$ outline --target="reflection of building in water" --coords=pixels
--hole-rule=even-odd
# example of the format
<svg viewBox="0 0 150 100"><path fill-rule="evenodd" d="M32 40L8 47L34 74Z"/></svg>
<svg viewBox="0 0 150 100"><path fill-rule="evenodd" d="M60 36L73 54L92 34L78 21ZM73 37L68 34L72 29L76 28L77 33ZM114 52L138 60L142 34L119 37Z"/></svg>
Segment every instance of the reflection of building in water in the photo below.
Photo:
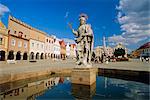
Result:
<svg viewBox="0 0 150 100"><path fill-rule="evenodd" d="M126 83L127 85L128 81L116 79L110 79L112 80L107 80L109 81L109 85L118 86L124 87Z"/></svg>
<svg viewBox="0 0 150 100"><path fill-rule="evenodd" d="M43 80L34 82L28 83L25 85L21 87L16 88L8 91L4 93L1 93L0 98L3 100L3 99L8 100L19 100L17 99L22 100L33 100L38 96L42 95L45 91L45 90L50 89L48 88L56 85L59 83L59 77L53 77L45 80Z"/></svg>
<svg viewBox="0 0 150 100"><path fill-rule="evenodd" d="M59 83L63 83L64 81L64 77L60 77Z"/></svg>
<svg viewBox="0 0 150 100"><path fill-rule="evenodd" d="M46 80L44 80L44 86L46 90L48 88L49 89L53 86L57 85L59 83L59 79L61 78L58 77L54 77Z"/></svg>
<svg viewBox="0 0 150 100"><path fill-rule="evenodd" d="M91 85L86 85L76 84L72 84L72 88L71 91L73 96L77 99L85 99L86 100L92 98L93 95L94 97L96 90L96 82Z"/></svg>
<svg viewBox="0 0 150 100"><path fill-rule="evenodd" d="M107 88L108 80L106 76L104 79L105 84L104 82L104 87Z"/></svg>

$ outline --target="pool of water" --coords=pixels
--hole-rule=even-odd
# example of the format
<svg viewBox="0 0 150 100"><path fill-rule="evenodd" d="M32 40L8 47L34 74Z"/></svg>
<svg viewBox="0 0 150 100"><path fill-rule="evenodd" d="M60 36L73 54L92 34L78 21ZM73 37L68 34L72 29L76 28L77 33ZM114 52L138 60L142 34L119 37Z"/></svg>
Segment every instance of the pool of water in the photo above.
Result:
<svg viewBox="0 0 150 100"><path fill-rule="evenodd" d="M138 99L140 100L145 99L149 99L149 85L142 83L141 83L130 81L121 80L121 79L110 78L98 76L96 82L96 83L91 86L81 85L71 84L69 78L65 78L63 83L56 84L58 85L52 88L53 89L48 89L45 93L40 96L36 97L37 100L41 100L47 98L51 98L56 99L60 98L69 99L76 99L74 98L82 99L86 99L90 98L95 99L133 99Z"/></svg>
<svg viewBox="0 0 150 100"><path fill-rule="evenodd" d="M9 99L19 100L23 98L29 100L35 100L33 99L40 100L47 99L45 100L54 99L67 99L71 100L78 99L86 99L84 100L90 99L94 100L101 99L119 99L117 100L124 99L128 99L132 100L136 99L141 100L149 99L149 91L150 87L149 84L147 84L139 82L120 79L115 78L111 78L102 76L97 76L96 79L96 83L95 83L90 86L86 85L72 84L70 78L70 77L59 75L61 76L58 75L54 76L50 76L38 79L31 79L19 81L13 83L9 83L1 85L0 86L0 98L2 99L11 100Z"/></svg>

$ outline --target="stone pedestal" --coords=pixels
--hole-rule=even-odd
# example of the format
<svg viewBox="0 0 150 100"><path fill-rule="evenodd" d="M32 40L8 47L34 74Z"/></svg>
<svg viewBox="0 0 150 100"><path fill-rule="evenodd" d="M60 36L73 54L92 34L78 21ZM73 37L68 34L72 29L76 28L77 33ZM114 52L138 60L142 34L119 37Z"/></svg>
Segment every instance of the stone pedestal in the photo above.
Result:
<svg viewBox="0 0 150 100"><path fill-rule="evenodd" d="M93 68L75 68L72 70L71 77L71 83L75 84L90 85L91 85L96 82L96 70Z"/></svg>
<svg viewBox="0 0 150 100"><path fill-rule="evenodd" d="M76 99L87 100L91 99L95 94L96 92L96 82L91 85L87 85L75 84L71 84L72 88L71 86L71 92L72 94Z"/></svg>

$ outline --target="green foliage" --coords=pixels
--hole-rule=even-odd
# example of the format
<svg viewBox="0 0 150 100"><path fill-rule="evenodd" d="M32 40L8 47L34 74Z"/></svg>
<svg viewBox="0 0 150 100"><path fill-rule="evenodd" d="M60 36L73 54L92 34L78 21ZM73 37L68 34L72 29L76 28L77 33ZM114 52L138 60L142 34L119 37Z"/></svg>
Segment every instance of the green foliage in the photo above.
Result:
<svg viewBox="0 0 150 100"><path fill-rule="evenodd" d="M125 54L125 50L121 48L117 48L119 49L115 49L114 55L116 56L114 57L122 56L123 58Z"/></svg>

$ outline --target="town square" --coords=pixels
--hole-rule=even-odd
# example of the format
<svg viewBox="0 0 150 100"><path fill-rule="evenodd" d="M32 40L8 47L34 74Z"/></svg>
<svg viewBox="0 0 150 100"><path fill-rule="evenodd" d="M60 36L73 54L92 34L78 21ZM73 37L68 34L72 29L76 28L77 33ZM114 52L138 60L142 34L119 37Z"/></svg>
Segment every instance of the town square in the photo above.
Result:
<svg viewBox="0 0 150 100"><path fill-rule="evenodd" d="M149 83L150 69L150 39L149 6L150 2L146 0L89 0L85 1L81 0L64 0L60 1L48 0L0 0L0 99L3 100L76 100L99 100L103 99L110 100L120 100L124 99L143 100L150 100L150 87Z"/></svg>

